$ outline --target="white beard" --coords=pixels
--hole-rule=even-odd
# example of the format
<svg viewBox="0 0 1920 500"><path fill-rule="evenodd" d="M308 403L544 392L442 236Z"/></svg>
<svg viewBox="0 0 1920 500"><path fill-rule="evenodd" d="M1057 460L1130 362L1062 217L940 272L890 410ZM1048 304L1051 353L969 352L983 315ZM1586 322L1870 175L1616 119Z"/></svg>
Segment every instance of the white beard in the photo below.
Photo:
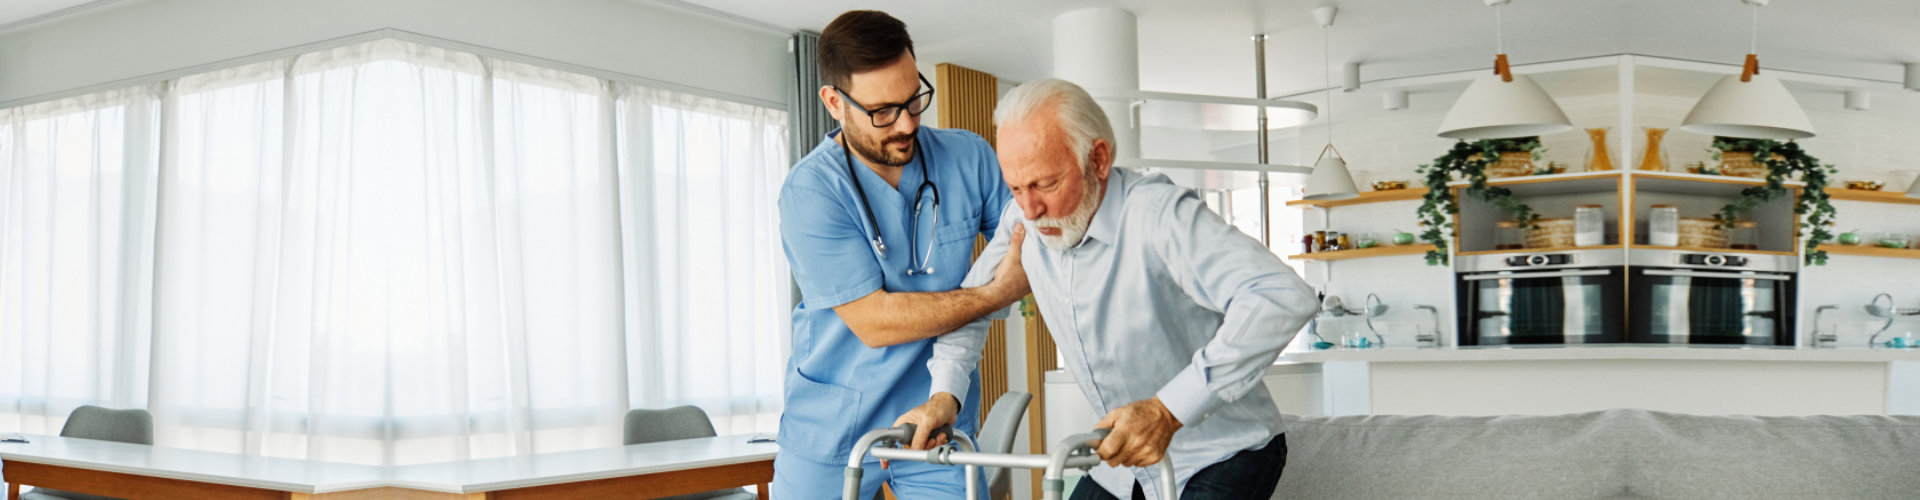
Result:
<svg viewBox="0 0 1920 500"><path fill-rule="evenodd" d="M1080 244L1090 226L1091 220L1104 194L1105 185L1095 177L1090 175L1085 178L1086 191L1080 203L1072 213L1065 217L1042 217L1033 221L1036 228L1059 228L1060 234L1056 236L1050 236L1040 231L1036 231L1045 246L1056 251L1066 251Z"/></svg>

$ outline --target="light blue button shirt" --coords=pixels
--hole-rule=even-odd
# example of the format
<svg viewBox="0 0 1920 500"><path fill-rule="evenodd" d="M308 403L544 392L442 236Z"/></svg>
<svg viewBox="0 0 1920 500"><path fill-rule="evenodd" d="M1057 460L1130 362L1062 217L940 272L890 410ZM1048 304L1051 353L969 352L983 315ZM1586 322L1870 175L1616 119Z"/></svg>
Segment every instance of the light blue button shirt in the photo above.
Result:
<svg viewBox="0 0 1920 500"><path fill-rule="evenodd" d="M832 309L882 289L891 292L936 292L957 289L972 259L975 237L1001 226L1001 210L1010 199L994 153L985 140L969 131L921 127L918 135L925 154L904 166L896 188L864 165L856 165L850 178L843 148L830 134L794 166L779 194L780 240L804 300L793 310L792 353L786 370L784 404L778 439L781 451L818 464L844 466L856 438L870 430L889 427L896 418L926 401L930 394L945 391L956 395L964 408L955 426L971 434L977 427L977 408L979 396L975 372L960 373L959 380L936 385L923 368L934 351L931 339L878 348L867 347ZM940 195L938 224L934 228L931 205L913 224L915 196L922 182L922 159ZM925 258L931 242L933 275L906 275L910 260ZM878 227L870 225L854 182L860 183ZM889 250L882 256L869 242L876 231L883 236ZM932 189L918 196L931 199ZM910 230L922 233L916 241Z"/></svg>
<svg viewBox="0 0 1920 500"><path fill-rule="evenodd" d="M1007 250L1006 236L1015 222L1029 224L1022 259L1041 312L1070 372L1098 416L1125 405L1157 396L1183 424L1169 447L1181 488L1197 471L1247 449L1257 449L1285 430L1279 412L1261 377L1318 307L1312 289L1270 251L1211 211L1197 195L1159 175L1147 175L1116 168L1083 241L1065 252L1045 247L1016 204L1006 207L999 229L961 286L972 287L987 283ZM936 380L966 377L984 343L988 323L985 318L939 338L927 367ZM1136 480L1156 499L1158 477L1151 468L1117 469L1103 465L1091 471L1095 481L1124 499Z"/></svg>

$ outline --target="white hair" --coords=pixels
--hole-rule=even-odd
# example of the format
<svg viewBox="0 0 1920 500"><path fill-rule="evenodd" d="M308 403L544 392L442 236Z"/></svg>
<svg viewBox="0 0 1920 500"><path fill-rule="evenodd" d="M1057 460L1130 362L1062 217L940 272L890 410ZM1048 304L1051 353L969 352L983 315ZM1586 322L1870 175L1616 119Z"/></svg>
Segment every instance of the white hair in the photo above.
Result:
<svg viewBox="0 0 1920 500"><path fill-rule="evenodd" d="M1095 140L1104 140L1109 146L1109 153L1115 145L1115 134L1105 112L1086 90L1073 83L1058 78L1048 78L1020 84L1001 99L994 113L994 124L999 126L1028 119L1036 112L1053 103L1056 122L1069 140L1068 145L1083 173L1091 172L1090 155Z"/></svg>

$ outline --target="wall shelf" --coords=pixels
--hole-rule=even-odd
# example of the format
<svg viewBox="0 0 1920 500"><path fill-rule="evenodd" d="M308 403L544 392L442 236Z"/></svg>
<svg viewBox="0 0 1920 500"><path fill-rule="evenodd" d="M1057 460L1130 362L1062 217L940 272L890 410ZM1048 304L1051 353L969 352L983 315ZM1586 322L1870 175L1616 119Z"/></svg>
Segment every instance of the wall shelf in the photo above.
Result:
<svg viewBox="0 0 1920 500"><path fill-rule="evenodd" d="M1912 198L1899 191L1870 191L1839 188L1827 188L1826 192L1832 200L1862 201L1867 202L1899 204L1920 205L1920 198Z"/></svg>
<svg viewBox="0 0 1920 500"><path fill-rule="evenodd" d="M1376 257L1403 255L1418 255L1437 248L1434 244L1412 244L1411 245L1389 246L1379 246L1374 248L1332 251L1293 255L1286 257L1291 260L1309 260L1332 261Z"/></svg>
<svg viewBox="0 0 1920 500"><path fill-rule="evenodd" d="M1514 254L1514 255L1559 252L1595 250L1617 250L1623 247L1617 244L1605 245L1562 247L1532 248L1513 249L1501 250L1471 251L1458 252L1456 255L1462 256L1485 255Z"/></svg>
<svg viewBox="0 0 1920 500"><path fill-rule="evenodd" d="M1858 246L1838 245L1822 245L1817 248L1826 251L1831 255L1850 255L1897 258L1920 259L1920 249L1901 249L1862 245Z"/></svg>
<svg viewBox="0 0 1920 500"><path fill-rule="evenodd" d="M1414 200L1423 198L1429 190L1425 188L1410 188L1385 191L1372 191L1359 193L1357 197L1348 199L1320 201L1314 200L1294 200L1286 202L1286 206L1303 206L1321 208L1326 208L1393 201Z"/></svg>
<svg viewBox="0 0 1920 500"><path fill-rule="evenodd" d="M1670 250L1690 252L1715 253L1754 254L1771 255L1798 256L1797 251L1775 251L1748 249L1714 248L1700 247L1663 246L1636 244L1629 248L1634 249L1661 250ZM1829 248L1823 245L1822 249Z"/></svg>

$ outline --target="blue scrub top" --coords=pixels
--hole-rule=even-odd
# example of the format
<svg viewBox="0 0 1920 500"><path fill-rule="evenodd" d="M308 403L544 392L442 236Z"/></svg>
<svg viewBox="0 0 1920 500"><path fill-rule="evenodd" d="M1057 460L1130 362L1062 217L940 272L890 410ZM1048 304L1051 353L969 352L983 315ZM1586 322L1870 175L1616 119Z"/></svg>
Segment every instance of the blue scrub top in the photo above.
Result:
<svg viewBox="0 0 1920 500"><path fill-rule="evenodd" d="M863 344L832 309L882 289L891 292L937 292L957 289L970 268L976 234L990 237L1011 198L990 145L973 132L922 127L917 134L922 153L904 167L896 189L856 158L851 179L843 150L831 133L791 169L779 197L781 241L804 300L793 310L792 353L787 366L784 408L777 441L783 452L821 464L845 466L855 439L871 430L889 427L901 415L927 401L932 380L925 364L932 354L932 338L876 349ZM918 245L910 232L915 196L923 181L920 161L928 162L926 173L940 192L938 227L920 227ZM971 435L976 434L980 383L976 370L955 426ZM884 260L871 245L872 230L853 182L860 182L887 248ZM910 260L924 257L931 234L933 275L906 275ZM932 213L922 213L919 224L932 224ZM932 189L921 194L931 212Z"/></svg>

